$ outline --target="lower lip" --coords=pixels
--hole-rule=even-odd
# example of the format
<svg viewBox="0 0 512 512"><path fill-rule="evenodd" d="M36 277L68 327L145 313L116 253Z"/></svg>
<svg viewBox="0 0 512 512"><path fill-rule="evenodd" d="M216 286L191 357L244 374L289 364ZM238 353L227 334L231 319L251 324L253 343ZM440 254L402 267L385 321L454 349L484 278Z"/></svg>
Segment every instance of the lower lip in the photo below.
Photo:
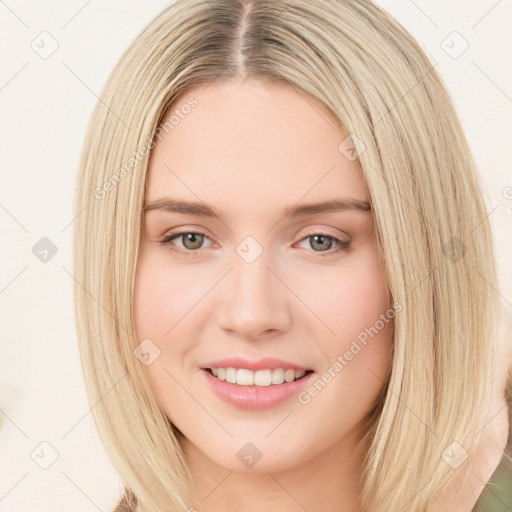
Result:
<svg viewBox="0 0 512 512"><path fill-rule="evenodd" d="M299 379L292 382L276 385L251 387L234 384L219 379L211 374L208 370L202 369L207 381L213 391L222 399L226 402L232 405L243 409L256 410L267 409L279 405L298 393L303 388L308 384L315 372L312 372Z"/></svg>

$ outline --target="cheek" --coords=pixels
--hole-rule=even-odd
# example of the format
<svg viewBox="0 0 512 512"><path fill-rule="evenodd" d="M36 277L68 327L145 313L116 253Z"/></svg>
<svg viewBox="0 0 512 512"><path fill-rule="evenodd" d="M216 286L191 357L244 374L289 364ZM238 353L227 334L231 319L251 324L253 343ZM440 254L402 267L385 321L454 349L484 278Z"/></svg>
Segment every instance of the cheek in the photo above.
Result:
<svg viewBox="0 0 512 512"><path fill-rule="evenodd" d="M314 281L306 280L301 281L308 287L301 291L311 309L325 325L325 331L328 335L327 326L335 338L339 340L355 337L363 330L372 326L390 307L387 294L387 285L375 250L369 250L352 256L341 265L334 272L332 268L316 274Z"/></svg>
<svg viewBox="0 0 512 512"><path fill-rule="evenodd" d="M323 355L324 367L321 371L330 373L325 378L330 389L320 401L327 407L329 401L343 397L344 402L363 415L377 397L386 378L392 354L393 322L394 314L388 299L386 280L380 266L376 250L361 253L349 260L335 272L326 273L324 279L320 274L308 296L311 308L329 329L331 333L325 328L326 336L316 337Z"/></svg>
<svg viewBox="0 0 512 512"><path fill-rule="evenodd" d="M147 250L140 253L135 280L134 295L134 317L139 343L148 338L159 349L159 355L150 364L142 367L150 387L169 418L173 421L172 411L178 409L186 409L186 397L182 396L180 387L172 376L176 376L181 381L181 376L176 373L176 365L181 364L183 354L186 350L185 346L180 346L179 339L186 340L185 336L180 335L180 328L187 323L179 321L185 313L184 308L182 282L171 278L170 273L156 255Z"/></svg>
<svg viewBox="0 0 512 512"><path fill-rule="evenodd" d="M136 272L134 292L134 319L139 342L148 339L158 347L159 355L150 365L143 367L155 394L164 396L168 388L173 387L175 383L169 374L175 375L181 379L189 363L188 353L195 347L192 334L195 328L203 322L203 318L194 307L207 292L210 281L202 276L185 274L175 267L170 269L167 257L162 251L145 248L140 254Z"/></svg>
<svg viewBox="0 0 512 512"><path fill-rule="evenodd" d="M168 256L162 250L149 248L143 251L140 255L135 279L134 302L134 314L138 338L153 337L163 342L174 336L174 332L180 328L181 324L191 320L185 316L205 293L207 289L206 285L202 286L203 281L195 276L184 276L180 270L175 268L169 268Z"/></svg>
<svg viewBox="0 0 512 512"><path fill-rule="evenodd" d="M147 250L141 249L136 271L134 291L134 318L137 329L138 340L144 337L150 337L150 326L157 327L162 320L159 310L162 306L162 300L165 300L164 288L159 278L161 274L159 266L154 264Z"/></svg>

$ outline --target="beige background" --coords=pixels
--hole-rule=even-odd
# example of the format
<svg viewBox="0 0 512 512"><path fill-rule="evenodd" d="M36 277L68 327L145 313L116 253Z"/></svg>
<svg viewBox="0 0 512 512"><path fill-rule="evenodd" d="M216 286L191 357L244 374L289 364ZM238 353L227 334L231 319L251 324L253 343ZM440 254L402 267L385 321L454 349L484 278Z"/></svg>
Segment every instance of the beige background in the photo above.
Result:
<svg viewBox="0 0 512 512"><path fill-rule="evenodd" d="M88 117L110 70L133 37L169 2L162 0L132 2L76 0L62 1L6 0L0 2L0 139L2 143L0 218L2 237L2 264L0 268L0 511L9 512L40 510L56 512L91 512L112 510L120 491L118 478L108 460L95 431L84 393L73 322L71 269L72 201L79 152ZM381 4L411 31L437 66L453 96L485 183L490 217L495 231L501 278L500 292L506 312L512 312L512 187L510 152L512 137L512 35L512 0L477 0L381 0ZM51 239L58 252L45 264L35 257L31 249L43 236ZM57 50L44 60L30 45L51 49L51 44L58 44ZM452 58L465 42L453 32L458 32L470 46L457 58ZM51 463L52 452L59 457L46 470L38 465Z"/></svg>

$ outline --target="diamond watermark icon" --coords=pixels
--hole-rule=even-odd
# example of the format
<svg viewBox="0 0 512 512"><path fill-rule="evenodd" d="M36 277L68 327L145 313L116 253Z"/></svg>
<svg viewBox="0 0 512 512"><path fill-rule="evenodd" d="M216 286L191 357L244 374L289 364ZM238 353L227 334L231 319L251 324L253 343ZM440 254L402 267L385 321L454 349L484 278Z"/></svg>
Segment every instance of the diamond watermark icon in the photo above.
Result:
<svg viewBox="0 0 512 512"><path fill-rule="evenodd" d="M339 144L338 149L349 161L354 161L365 151L366 147L362 140L354 134L350 134Z"/></svg>
<svg viewBox="0 0 512 512"><path fill-rule="evenodd" d="M140 362L146 366L148 366L157 359L160 355L160 350L158 346L154 342L148 338L146 338L138 345L134 351L135 356Z"/></svg>
<svg viewBox="0 0 512 512"><path fill-rule="evenodd" d="M59 45L58 41L47 31L42 31L31 43L31 47L34 52L41 58L45 60L47 59L58 49Z"/></svg>
<svg viewBox="0 0 512 512"><path fill-rule="evenodd" d="M457 59L469 48L469 44L465 38L457 31L452 31L441 43L441 47L449 57L453 59Z"/></svg>
<svg viewBox="0 0 512 512"><path fill-rule="evenodd" d="M46 237L42 237L32 248L32 252L41 262L46 263L57 253L58 249L56 245L52 241Z"/></svg>
<svg viewBox="0 0 512 512"><path fill-rule="evenodd" d="M237 456L239 459L246 467L251 468L262 458L262 453L252 442L248 442L237 452Z"/></svg>
<svg viewBox="0 0 512 512"><path fill-rule="evenodd" d="M466 252L466 248L464 244L457 238L453 236L442 248L443 254L447 257L454 263L458 261L463 257Z"/></svg>
<svg viewBox="0 0 512 512"><path fill-rule="evenodd" d="M468 455L467 451L461 446L458 442L454 441L443 451L441 457L448 465L454 469L456 469L461 466L463 462L467 459Z"/></svg>
<svg viewBox="0 0 512 512"><path fill-rule="evenodd" d="M263 247L257 242L255 238L251 236L247 236L237 247L236 250L237 254L249 264L253 263L263 252Z"/></svg>
<svg viewBox="0 0 512 512"><path fill-rule="evenodd" d="M58 459L59 455L57 450L47 441L42 441L31 453L31 458L43 469L47 469Z"/></svg>

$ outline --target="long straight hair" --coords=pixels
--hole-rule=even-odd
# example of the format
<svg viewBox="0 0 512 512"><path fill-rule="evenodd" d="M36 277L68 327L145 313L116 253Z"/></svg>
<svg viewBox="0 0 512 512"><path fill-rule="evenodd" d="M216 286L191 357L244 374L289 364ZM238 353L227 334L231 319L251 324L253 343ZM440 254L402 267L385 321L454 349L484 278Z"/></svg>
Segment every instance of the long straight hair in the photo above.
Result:
<svg viewBox="0 0 512 512"><path fill-rule="evenodd" d="M153 512L201 509L175 428L163 412L144 377L143 366L133 352L142 340L136 339L133 311L134 282L143 222L143 208L149 153L162 129L162 115L173 102L193 117L194 100L189 91L196 86L251 76L287 85L322 102L357 143L361 167L370 193L377 240L391 298L403 308L394 320L392 367L367 433L362 498L364 512L428 511L457 475L467 475L490 400L497 344L497 286L492 234L475 164L447 89L419 45L397 21L369 0L178 0L153 19L127 49L107 80L90 119L82 152L75 196L74 259L76 326L86 388L96 427L111 460L119 472L134 510ZM468 453L468 460L455 469L447 462L446 449Z"/></svg>

